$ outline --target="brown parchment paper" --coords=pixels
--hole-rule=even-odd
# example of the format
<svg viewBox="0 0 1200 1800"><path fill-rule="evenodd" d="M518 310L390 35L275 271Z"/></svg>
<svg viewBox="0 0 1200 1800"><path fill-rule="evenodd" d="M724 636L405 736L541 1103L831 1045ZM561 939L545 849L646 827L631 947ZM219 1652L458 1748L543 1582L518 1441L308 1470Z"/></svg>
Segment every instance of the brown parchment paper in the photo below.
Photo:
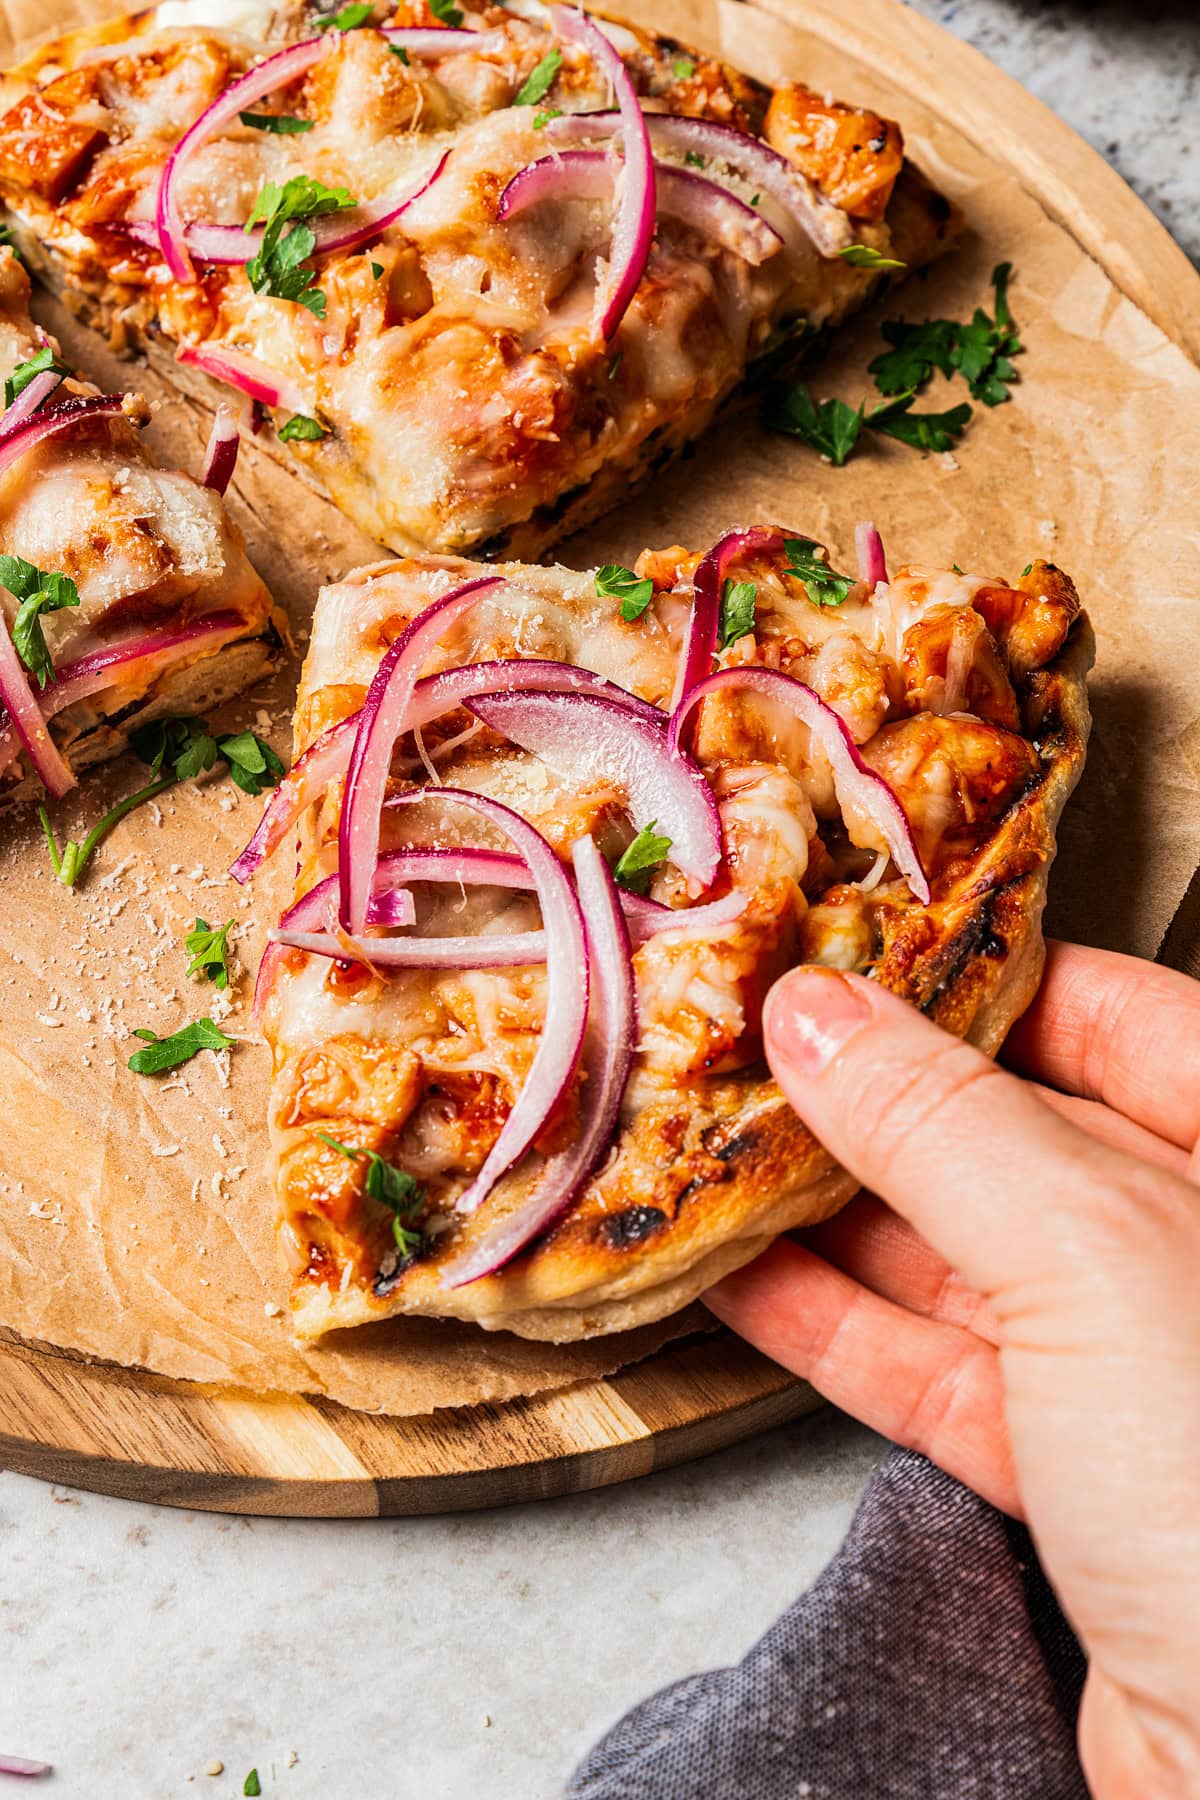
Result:
<svg viewBox="0 0 1200 1800"><path fill-rule="evenodd" d="M1088 772L1062 827L1049 922L1058 933L1154 956L1200 859L1200 737L1193 474L1200 451L1200 371L1127 299L1012 173L883 77L752 6L665 2L637 15L767 77L790 72L900 117L912 152L971 222L960 252L851 327L811 382L818 395L861 399L882 316L964 315L989 300L988 273L999 259L1015 263L1012 303L1027 349L1013 403L977 413L955 454L925 457L879 438L839 471L796 442L761 433L750 410L732 417L649 491L558 553L571 564L632 559L644 544L707 544L730 522L781 521L829 543L835 563L851 558L854 521L873 517L892 557L1013 575L1035 556L1049 556L1074 574L1097 627L1096 728ZM320 1392L354 1407L406 1414L535 1392L614 1370L696 1322L680 1319L627 1336L556 1348L449 1323L398 1320L303 1351L292 1346L271 1237L272 1199L264 1177L267 1052L252 1042L153 1082L126 1072L137 1025L165 1033L213 1008L213 989L186 981L182 937L195 916L236 919L241 977L225 1029L242 1032L264 928L285 900L282 862L244 894L223 875L259 810L227 782L203 780L130 817L106 843L83 893L69 894L52 879L33 809L0 818L0 1328L162 1373L259 1389ZM245 445L230 499L255 560L294 620L301 649L318 585L379 551L270 458ZM198 469L208 420L147 373L116 362L45 298L36 310L98 382L141 386L156 406L151 438L177 463ZM47 28L120 10L99 0L0 0L0 63L24 52ZM98 775L57 812L59 825L78 836L113 798L141 783L128 761ZM285 748L295 668L227 710ZM936 384L925 405L952 404Z"/></svg>

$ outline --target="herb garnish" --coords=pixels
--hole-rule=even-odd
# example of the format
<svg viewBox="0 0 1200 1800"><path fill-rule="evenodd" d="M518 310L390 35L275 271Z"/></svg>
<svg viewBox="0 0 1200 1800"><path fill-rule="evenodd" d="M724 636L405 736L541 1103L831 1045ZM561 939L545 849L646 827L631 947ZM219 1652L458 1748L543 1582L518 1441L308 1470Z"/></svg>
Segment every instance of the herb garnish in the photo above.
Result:
<svg viewBox="0 0 1200 1800"><path fill-rule="evenodd" d="M756 586L754 582L734 582L728 578L723 585L720 608L719 649L724 650L755 630Z"/></svg>
<svg viewBox="0 0 1200 1800"><path fill-rule="evenodd" d="M250 1800L257 1800L262 1793L258 1772L255 1766L246 1776L242 1792L244 1796L250 1797Z"/></svg>
<svg viewBox="0 0 1200 1800"><path fill-rule="evenodd" d="M788 560L785 566L785 572L796 576L803 584L811 602L819 607L839 606L845 601L855 584L855 578L839 574L829 566L826 550L813 539L785 539L785 550Z"/></svg>
<svg viewBox="0 0 1200 1800"><path fill-rule="evenodd" d="M239 120L247 127L278 135L293 135L310 132L314 127L314 121L289 115L263 115L250 112L240 112Z"/></svg>
<svg viewBox="0 0 1200 1800"><path fill-rule="evenodd" d="M161 1038L152 1030L140 1027L132 1034L145 1041L148 1047L133 1053L126 1064L131 1071L145 1075L156 1075L178 1067L205 1049L220 1050L232 1048L237 1040L223 1034L209 1017L191 1023L168 1037Z"/></svg>
<svg viewBox="0 0 1200 1800"><path fill-rule="evenodd" d="M675 58L672 64L672 73L675 78L681 80L690 79L696 73L696 65L693 59L683 57Z"/></svg>
<svg viewBox="0 0 1200 1800"><path fill-rule="evenodd" d="M42 614L81 605L75 582L60 572L46 572L17 556L2 554L0 558L0 583L20 602L12 628L12 640L19 656L43 690L57 679L41 623Z"/></svg>
<svg viewBox="0 0 1200 1800"><path fill-rule="evenodd" d="M22 260L19 248L14 237L10 226L4 223L0 223L0 246L10 249L16 261L21 264Z"/></svg>
<svg viewBox="0 0 1200 1800"><path fill-rule="evenodd" d="M463 13L461 9L453 5L450 0L429 0L430 9L436 21L453 29L460 27L463 21Z"/></svg>
<svg viewBox="0 0 1200 1800"><path fill-rule="evenodd" d="M316 21L319 33L333 29L342 32L361 27L372 15L373 7L369 0L354 0L354 3L343 6L338 12L327 18Z"/></svg>
<svg viewBox="0 0 1200 1800"><path fill-rule="evenodd" d="M252 290L303 305L319 319L325 318L326 296L315 284L315 272L307 262L316 247L316 235L304 220L351 207L355 204L346 188L329 188L306 173L290 177L284 184L267 182L256 200L244 227L248 232L261 222L265 227L259 252L245 266ZM292 228L283 236L284 226L290 222Z"/></svg>
<svg viewBox="0 0 1200 1800"><path fill-rule="evenodd" d="M405 66L410 66L410 60L407 49L405 46L389 42L388 47L392 54L397 55Z"/></svg>
<svg viewBox="0 0 1200 1800"><path fill-rule="evenodd" d="M229 954L228 935L235 922L232 918L219 928L212 927L204 919L197 917L192 931L185 937L184 946L191 960L186 972L188 976L206 975L220 992L226 990L229 984Z"/></svg>
<svg viewBox="0 0 1200 1800"><path fill-rule="evenodd" d="M327 429L317 420L304 414L294 414L279 428L278 437L281 442L298 441L318 441L328 435ZM382 265L373 264L371 269L379 271L374 278L379 279L383 272Z"/></svg>
<svg viewBox="0 0 1200 1800"><path fill-rule="evenodd" d="M534 105L544 97L556 78L563 61L563 52L554 47L543 56L518 90L513 101L514 106Z"/></svg>
<svg viewBox="0 0 1200 1800"><path fill-rule="evenodd" d="M855 243L841 247L837 253L842 260L853 267L882 270L887 269L899 269L907 266L904 262L887 256L872 246Z"/></svg>
<svg viewBox="0 0 1200 1800"><path fill-rule="evenodd" d="M222 737L218 742L219 753L229 765L229 774L235 785L252 797L258 796L266 788L275 786L284 774L284 764L270 746L254 732L245 731L238 734Z"/></svg>
<svg viewBox="0 0 1200 1800"><path fill-rule="evenodd" d="M656 819L641 829L625 850L613 868L613 875L617 885L632 893L644 895L648 889L652 875L664 864L672 844L670 837L656 833Z"/></svg>
<svg viewBox="0 0 1200 1800"><path fill-rule="evenodd" d="M948 377L957 372L967 381L973 397L991 407L1010 399L1008 387L1019 378L1011 359L1023 349L1008 306L1007 293L1012 264L1003 262L993 270L992 281L995 291L994 318L978 307L968 325L948 320L930 320L920 324L888 320L881 329L890 348L868 364L881 394L896 395L920 390L935 369Z"/></svg>
<svg viewBox="0 0 1200 1800"><path fill-rule="evenodd" d="M553 119L562 116L562 108L549 107L551 108L540 109L535 115L532 121L532 125L535 130L542 130Z"/></svg>
<svg viewBox="0 0 1200 1800"><path fill-rule="evenodd" d="M654 586L651 577L639 578L634 571L621 565L606 565L597 571L594 580L595 594L600 598L615 598L621 601L620 616L627 623L634 623L643 615L653 598Z"/></svg>
<svg viewBox="0 0 1200 1800"><path fill-rule="evenodd" d="M863 420L863 408L854 409L840 399L831 399L817 405L802 382L775 385L768 393L764 416L768 428L801 437L836 467L843 466L857 443Z"/></svg>
<svg viewBox="0 0 1200 1800"><path fill-rule="evenodd" d="M966 401L942 412L915 413L911 411L915 395L909 392L884 402L866 415L865 423L872 429L922 451L946 452L959 439L972 415L972 409Z"/></svg>
<svg viewBox="0 0 1200 1800"><path fill-rule="evenodd" d="M34 356L16 367L4 382L4 406L6 410L13 405L14 401L38 375L52 371L64 377L70 374L70 370L56 359L52 347L46 344Z"/></svg>
<svg viewBox="0 0 1200 1800"><path fill-rule="evenodd" d="M389 1208L393 1212L392 1230L398 1248L405 1257L416 1256L424 1242L421 1233L411 1229L411 1220L423 1201L424 1189L413 1176L388 1162L374 1151L349 1147L319 1130L316 1135L320 1140L349 1160L370 1159L364 1190L367 1196Z"/></svg>
<svg viewBox="0 0 1200 1800"><path fill-rule="evenodd" d="M690 166L701 168L706 167L706 160L704 156L693 150L689 149L685 154L685 163Z"/></svg>

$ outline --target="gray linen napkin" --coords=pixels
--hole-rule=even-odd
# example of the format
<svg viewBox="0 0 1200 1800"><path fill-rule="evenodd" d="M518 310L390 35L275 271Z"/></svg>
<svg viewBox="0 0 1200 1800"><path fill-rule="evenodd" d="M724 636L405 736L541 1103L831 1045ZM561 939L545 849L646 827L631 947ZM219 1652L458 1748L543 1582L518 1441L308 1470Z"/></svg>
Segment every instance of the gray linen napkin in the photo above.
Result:
<svg viewBox="0 0 1200 1800"><path fill-rule="evenodd" d="M1037 1562L1027 1531L914 1453L895 1450L870 1481L843 1547L812 1588L786 1611L738 1665L683 1679L633 1708L589 1753L568 1785L568 1800L948 1800L1088 1800L1073 1737L1086 1663Z"/></svg>

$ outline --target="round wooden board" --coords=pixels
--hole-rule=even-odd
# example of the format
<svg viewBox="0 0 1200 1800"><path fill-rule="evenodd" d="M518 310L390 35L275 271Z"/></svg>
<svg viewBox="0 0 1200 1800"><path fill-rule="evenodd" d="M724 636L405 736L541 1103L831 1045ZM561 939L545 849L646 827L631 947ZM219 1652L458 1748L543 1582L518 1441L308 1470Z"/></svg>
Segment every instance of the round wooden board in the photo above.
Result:
<svg viewBox="0 0 1200 1800"><path fill-rule="evenodd" d="M358 1413L318 1399L236 1393L93 1363L72 1354L17 1342L0 1331L0 1463L45 1479L145 1501L258 1515L377 1516L468 1509L557 1495L616 1482L711 1452L810 1410L820 1403L813 1391L725 1332L681 1341L612 1376L536 1397L413 1418ZM849 13L841 0L749 0L862 66L851 95L869 101L872 70L940 115L1009 171L1169 339L1200 361L1200 280L1180 249L1113 170L1058 119L976 51L894 0L858 0ZM68 23L76 0L62 0L56 11ZM707 10L732 6L735 0L705 0Z"/></svg>

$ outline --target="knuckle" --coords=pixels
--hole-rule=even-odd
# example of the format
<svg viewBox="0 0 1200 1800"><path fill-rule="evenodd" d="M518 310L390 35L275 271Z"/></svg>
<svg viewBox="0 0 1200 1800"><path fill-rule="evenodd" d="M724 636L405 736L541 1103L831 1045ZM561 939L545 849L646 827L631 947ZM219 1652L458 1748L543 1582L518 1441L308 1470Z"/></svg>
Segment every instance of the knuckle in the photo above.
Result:
<svg viewBox="0 0 1200 1800"><path fill-rule="evenodd" d="M965 1428L966 1422L975 1418L980 1410L980 1388L985 1384L995 1353L981 1344L956 1344L914 1396L910 1407L898 1423L897 1435L907 1445L938 1461L947 1441L958 1437Z"/></svg>

